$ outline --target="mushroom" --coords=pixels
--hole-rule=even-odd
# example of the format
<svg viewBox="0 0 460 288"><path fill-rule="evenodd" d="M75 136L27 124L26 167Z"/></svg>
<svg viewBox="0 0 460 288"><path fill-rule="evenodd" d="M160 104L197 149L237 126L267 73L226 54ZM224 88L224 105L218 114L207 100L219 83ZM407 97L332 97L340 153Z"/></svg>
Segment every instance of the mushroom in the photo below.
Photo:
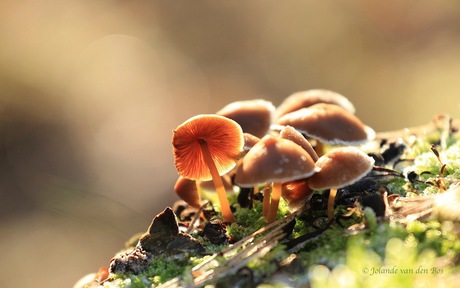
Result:
<svg viewBox="0 0 460 288"><path fill-rule="evenodd" d="M228 118L222 116L211 114L203 114L192 117L177 127L173 132L173 137L172 142L175 165L178 172L183 177L200 181L213 180L218 196L221 207L224 222L234 222L235 220L231 211L224 186L220 176L227 173L236 165L236 161L240 158L244 143L242 128L234 121Z"/></svg>
<svg viewBox="0 0 460 288"><path fill-rule="evenodd" d="M317 139L319 146L316 151L320 156L322 153L321 143L326 143L332 145L359 145L371 140L375 137L375 133L373 129L363 124L360 119L353 114L336 105L320 103L289 113L276 120L273 129L280 129L284 126L290 125L300 132L310 138Z"/></svg>
<svg viewBox="0 0 460 288"><path fill-rule="evenodd" d="M249 133L243 133L244 137L244 148L243 146L244 153L247 153L256 143L260 141L260 138L253 135Z"/></svg>
<svg viewBox="0 0 460 288"><path fill-rule="evenodd" d="M283 199L287 202L288 206L291 211L295 211L304 205L306 201L310 198L314 191L308 186L308 178L301 179L287 182L282 184L282 195Z"/></svg>
<svg viewBox="0 0 460 288"><path fill-rule="evenodd" d="M200 207L201 198L197 188L196 181L180 176L179 177L175 184L174 189L174 190L178 196L188 204L193 207L197 209L201 208Z"/></svg>
<svg viewBox="0 0 460 288"><path fill-rule="evenodd" d="M287 97L277 108L275 114L275 119L277 119L284 115L297 110L311 106L315 104L322 103L326 103L340 106L349 112L353 114L355 113L355 108L353 104L344 96L338 93L329 90L319 89L312 89L305 91L297 92Z"/></svg>
<svg viewBox="0 0 460 288"><path fill-rule="evenodd" d="M275 220L282 189L282 182L291 181L308 177L317 171L315 167L314 162L306 151L298 145L289 140L268 135L266 135L248 152L242 160L241 164L237 167L235 179L235 183L241 187L251 187L263 183L272 183L272 188L271 201L267 217L267 222L270 223Z"/></svg>
<svg viewBox="0 0 460 288"><path fill-rule="evenodd" d="M290 126L285 126L281 131L279 137L290 140L302 147L311 157L315 162L317 161L319 157L308 140L299 132L297 130Z"/></svg>
<svg viewBox="0 0 460 288"><path fill-rule="evenodd" d="M248 133L260 138L266 134L272 123L275 111L274 105L268 101L260 99L255 100L237 101L229 104L224 107L215 114L224 116L237 122L242 128L243 132Z"/></svg>
<svg viewBox="0 0 460 288"><path fill-rule="evenodd" d="M309 187L314 190L321 190L330 189L328 204L328 217L331 221L333 217L335 197L338 189L352 184L356 182L366 175L372 170L374 163L374 159L358 148L349 146L347 147L341 147L331 150L317 160L315 164L320 170L320 171L311 176L308 180Z"/></svg>

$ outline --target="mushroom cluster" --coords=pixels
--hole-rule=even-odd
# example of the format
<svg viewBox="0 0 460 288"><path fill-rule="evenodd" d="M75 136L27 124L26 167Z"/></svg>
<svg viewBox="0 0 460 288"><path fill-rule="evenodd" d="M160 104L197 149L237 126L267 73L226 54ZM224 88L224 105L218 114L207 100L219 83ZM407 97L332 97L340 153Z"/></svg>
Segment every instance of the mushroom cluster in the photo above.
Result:
<svg viewBox="0 0 460 288"><path fill-rule="evenodd" d="M178 196L195 208L199 208L201 201L200 191L204 181L212 180L217 193L224 223L235 221L227 196L227 191L250 188L252 193L257 193L264 186L263 214L269 224L276 219L280 197L284 198L290 208L295 209L303 206L315 190L322 191L329 190L328 217L332 219L334 212L334 202L337 189L354 183L370 172L374 164L374 159L355 146L365 143L376 135L371 128L365 125L354 115L355 109L352 103L345 97L333 91L316 89L295 93L288 97L276 108L271 102L260 99L234 102L229 104L214 114L197 115L187 120L173 131L173 150L176 168L180 176L175 186L175 190ZM225 189L222 178L232 174L231 180ZM329 151L325 152L324 145L329 145Z"/></svg>

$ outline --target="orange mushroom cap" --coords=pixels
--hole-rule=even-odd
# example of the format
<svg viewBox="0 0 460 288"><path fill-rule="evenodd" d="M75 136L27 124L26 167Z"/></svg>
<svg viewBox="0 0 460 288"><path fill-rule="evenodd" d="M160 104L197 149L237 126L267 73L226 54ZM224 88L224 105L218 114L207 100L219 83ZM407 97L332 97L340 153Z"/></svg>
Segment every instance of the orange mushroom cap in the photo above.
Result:
<svg viewBox="0 0 460 288"><path fill-rule="evenodd" d="M212 158L220 175L227 173L236 165L236 161L240 158L243 149L244 141L242 129L238 123L226 117L212 114L203 114L192 117L176 128L173 132L173 140L172 140L175 165L178 172L181 176L191 179L205 181L213 178L203 156L200 143L204 141L207 145Z"/></svg>
<svg viewBox="0 0 460 288"><path fill-rule="evenodd" d="M343 108L351 113L355 113L355 108L353 104L344 96L338 93L329 90L319 89L312 89L305 91L297 92L289 96L280 104L276 110L275 117L277 119L282 116L288 113L320 103L325 103L337 105Z"/></svg>
<svg viewBox="0 0 460 288"><path fill-rule="evenodd" d="M320 171L311 176L308 180L309 187L315 190L321 190L333 188L341 188L352 184L359 180L372 170L374 163L374 159L356 147L341 147L329 151L329 152L319 158L315 164L320 170Z"/></svg>
<svg viewBox="0 0 460 288"><path fill-rule="evenodd" d="M224 116L237 122L242 128L243 132L248 133L260 138L264 136L268 131L273 121L275 111L275 107L271 102L261 99L257 99L253 100L237 101L229 104L224 107L215 114Z"/></svg>
<svg viewBox="0 0 460 288"><path fill-rule="evenodd" d="M263 183L284 182L304 178L309 176L316 172L314 162L308 153L298 145L289 140L268 135L266 135L246 154L241 163L237 168L235 179L235 183L242 187L251 187Z"/></svg>
<svg viewBox="0 0 460 288"><path fill-rule="evenodd" d="M293 127L306 135L319 141L333 145L337 144L350 145L358 145L374 138L375 134L374 130L362 123L355 115L336 105L320 103L286 114L277 120L275 124L284 126L288 125Z"/></svg>
<svg viewBox="0 0 460 288"><path fill-rule="evenodd" d="M314 191L308 186L308 178L301 179L282 183L282 196L286 201L290 210L294 210L298 209L303 206L306 202L312 195Z"/></svg>

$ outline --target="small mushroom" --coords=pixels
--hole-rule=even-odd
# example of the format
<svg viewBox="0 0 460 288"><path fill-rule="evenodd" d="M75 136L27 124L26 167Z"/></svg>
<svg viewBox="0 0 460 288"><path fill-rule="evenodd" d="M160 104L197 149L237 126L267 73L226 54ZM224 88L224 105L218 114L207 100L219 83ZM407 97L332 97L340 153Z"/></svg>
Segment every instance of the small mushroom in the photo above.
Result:
<svg viewBox="0 0 460 288"><path fill-rule="evenodd" d="M243 133L244 137L244 144L242 156L246 155L246 154L256 143L260 141L260 138L257 137L249 133ZM250 195L248 194L252 206L252 202L253 196L259 192L259 187L260 186L256 185L255 186L251 188L254 188L247 191ZM234 177L236 168L235 170L234 168L229 174L232 178ZM240 165L243 158L242 158L238 160L237 166L239 166ZM241 190L239 196L240 194L243 198L243 195L241 195ZM269 201L268 197L266 200L268 199Z"/></svg>
<svg viewBox="0 0 460 288"><path fill-rule="evenodd" d="M174 189L174 190L178 196L188 204L193 207L197 209L199 209L201 204L200 205L201 199L200 194L197 188L196 181L180 176L179 177L175 184Z"/></svg>
<svg viewBox="0 0 460 288"><path fill-rule="evenodd" d="M314 191L308 186L308 179L307 178L286 182L282 184L282 195L283 199L287 202L288 206L291 211L295 211L296 210L303 206L306 202L310 198Z"/></svg>
<svg viewBox="0 0 460 288"><path fill-rule="evenodd" d="M307 136L328 144L335 145L360 145L375 137L375 133L373 129L363 124L362 121L353 114L336 105L326 104L316 104L307 108L303 108L285 115L278 119L274 124L285 126L290 125Z"/></svg>
<svg viewBox="0 0 460 288"><path fill-rule="evenodd" d="M319 157L308 140L299 132L297 130L290 126L285 126L281 131L279 137L290 140L302 147L311 157L315 162L317 161Z"/></svg>
<svg viewBox="0 0 460 288"><path fill-rule="evenodd" d="M260 99L255 100L237 101L227 105L216 113L218 115L224 116L237 122L242 128L243 132L248 133L260 138L264 136L268 131L273 120L275 109L274 105L268 101Z"/></svg>
<svg viewBox="0 0 460 288"><path fill-rule="evenodd" d="M287 97L277 108L275 114L275 119L277 119L284 115L297 110L311 106L315 104L322 103L326 103L340 106L349 112L353 114L355 113L355 108L353 104L344 96L338 93L329 90L319 89L312 89L305 91L297 92Z"/></svg>
<svg viewBox="0 0 460 288"><path fill-rule="evenodd" d="M340 147L329 151L329 152L319 158L315 164L320 170L320 171L311 176L308 180L309 187L314 190L321 190L330 189L330 192L328 202L328 217L330 220L333 218L334 204L336 194L338 189L352 184L359 180L366 175L372 170L374 163L374 159L356 147Z"/></svg>
<svg viewBox="0 0 460 288"><path fill-rule="evenodd" d="M260 138L253 135L249 133L243 133L244 137L244 145L243 149L246 154L256 143L260 141Z"/></svg>
<svg viewBox="0 0 460 288"><path fill-rule="evenodd" d="M252 187L259 184L266 183L272 183L272 188L271 201L267 217L268 224L275 220L282 189L282 182L291 181L308 177L317 171L315 167L314 162L306 151L298 145L289 140L268 135L266 135L246 154L241 163L237 168L235 179L235 183L241 187Z"/></svg>
<svg viewBox="0 0 460 288"><path fill-rule="evenodd" d="M205 114L192 117L176 128L173 132L173 138L172 143L176 169L180 175L186 178L203 181L212 179L216 189L221 207L223 218L225 222L234 222L235 220L231 211L224 186L220 176L230 171L236 165L236 161L240 158L243 148L244 142L242 129L236 122L228 118L222 116L210 114Z"/></svg>

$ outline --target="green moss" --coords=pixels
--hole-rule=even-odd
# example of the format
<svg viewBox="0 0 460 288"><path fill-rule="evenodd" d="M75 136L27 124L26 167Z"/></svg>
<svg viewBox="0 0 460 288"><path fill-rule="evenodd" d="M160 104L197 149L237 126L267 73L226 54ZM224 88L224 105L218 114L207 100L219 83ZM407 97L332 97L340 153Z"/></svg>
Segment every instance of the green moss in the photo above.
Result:
<svg viewBox="0 0 460 288"><path fill-rule="evenodd" d="M389 179L380 179L380 182L386 187L390 194L398 194L404 196L406 195L407 191L413 190L412 189L412 187L408 181L403 178L397 177L392 177Z"/></svg>
<svg viewBox="0 0 460 288"><path fill-rule="evenodd" d="M385 246L385 253L382 257L366 246L366 242L361 238L354 238L349 244L347 248L346 264L336 266L331 270L322 265L315 265L309 268L309 272L311 279L311 287L382 287L455 287L453 280L451 268L439 266L436 261L436 255L430 250L426 250L419 252L416 247L409 243L398 238L390 238Z"/></svg>
<svg viewBox="0 0 460 288"><path fill-rule="evenodd" d="M262 211L262 203L258 202L254 202L254 209L242 208L238 208L234 214L236 222L227 227L227 231L230 236L235 239L240 239L250 234L266 225L266 221L263 216Z"/></svg>
<svg viewBox="0 0 460 288"><path fill-rule="evenodd" d="M311 232L314 231L315 228L311 226L311 225L305 216L306 215L300 215L297 219L295 224L294 227L291 237L294 238L300 237L300 236Z"/></svg>
<svg viewBox="0 0 460 288"><path fill-rule="evenodd" d="M144 276L149 279L152 283L156 285L164 282L178 276L183 274L186 268L193 264L187 259L176 260L166 259L166 257L157 257L153 259L148 271L146 272Z"/></svg>
<svg viewBox="0 0 460 288"><path fill-rule="evenodd" d="M232 237L236 239L240 239L250 234L267 225L265 218L263 217L262 208L262 203L255 201L253 209L243 208L238 208L234 214L236 222L227 227L228 234ZM277 215L276 219L280 219L290 213L289 209L286 203L283 199L280 199Z"/></svg>
<svg viewBox="0 0 460 288"><path fill-rule="evenodd" d="M374 211L372 208L366 207L363 212L364 214L365 220L368 226L371 231L376 231L378 228L377 219Z"/></svg>
<svg viewBox="0 0 460 288"><path fill-rule="evenodd" d="M460 241L456 235L451 228L444 225L444 226L439 222L434 220L427 222L413 221L407 225L407 231L413 236L416 243L420 252L426 249L431 249L435 252L437 256L452 255L460 253Z"/></svg>
<svg viewBox="0 0 460 288"><path fill-rule="evenodd" d="M449 147L446 151L441 153L441 159L446 166L447 176L449 176L452 178L456 179L460 178L460 142L457 142Z"/></svg>
<svg viewBox="0 0 460 288"><path fill-rule="evenodd" d="M261 258L252 261L248 263L247 267L251 269L255 278L261 278L265 275L270 275L275 272L278 268L278 264L284 259L288 257L288 253L283 245L279 245L273 249L267 254Z"/></svg>
<svg viewBox="0 0 460 288"><path fill-rule="evenodd" d="M450 143L450 146L445 150L439 151L440 160L439 161L431 149L431 145L426 152L426 149L420 150L418 154L414 152L414 148L412 148L410 153L414 158L414 164L404 169L404 173L406 174L412 171L419 175L419 180L435 184L441 180L444 186L443 189L447 189L454 180L460 178L460 142ZM440 192L440 187L431 185L417 184L416 189L418 193L416 194L427 195L434 194ZM444 163L445 167L441 176L441 170ZM398 186L400 187L404 189L404 187Z"/></svg>
<svg viewBox="0 0 460 288"><path fill-rule="evenodd" d="M325 233L321 242L330 242L328 247L338 251L347 251L343 253L325 253L326 261L321 257L324 250L304 252L304 257L310 257L321 260L311 266L309 271L312 282L312 287L412 287L416 284L424 283L424 287L439 287L437 280L451 287L451 267L440 267L436 260L442 256L452 258L459 254L460 241L452 231L451 227L445 227L437 221L423 222L415 221L408 224L407 229L400 225L392 225L388 223L380 223L378 230L373 232L369 231L345 238L335 233ZM346 247L341 247L340 242L348 239ZM331 271L327 267L334 267Z"/></svg>
<svg viewBox="0 0 460 288"><path fill-rule="evenodd" d="M357 240L362 246L382 257L386 254L385 248L390 239L399 239L413 246L420 253L427 249L432 250L437 256L452 255L458 253L459 241L451 231L443 231L439 222L433 221L426 224L415 220L406 230L402 225L383 222L371 225L377 229L366 230L356 235L349 235L342 229L338 227L333 227L306 245L306 246L299 254L302 258L303 262L308 266L320 264L329 267L333 267L337 265L344 265L347 246L347 242L355 243Z"/></svg>
<svg viewBox="0 0 460 288"><path fill-rule="evenodd" d="M333 267L338 264L343 263L345 258L345 253L347 240L350 236L345 233L341 227L334 226L330 229L326 230L323 234L305 244L301 251L298 254L303 263L308 267L313 265L320 264L324 265L328 267Z"/></svg>
<svg viewBox="0 0 460 288"><path fill-rule="evenodd" d="M176 277L187 275L186 271L191 271L192 267L207 259L210 256L200 257L186 257L179 259L170 259L164 256L157 257L154 257L148 269L144 272L140 274L134 274L130 273L124 274L115 274L112 285L107 287L113 287L114 283L118 287L142 288L155 286L165 282Z"/></svg>

